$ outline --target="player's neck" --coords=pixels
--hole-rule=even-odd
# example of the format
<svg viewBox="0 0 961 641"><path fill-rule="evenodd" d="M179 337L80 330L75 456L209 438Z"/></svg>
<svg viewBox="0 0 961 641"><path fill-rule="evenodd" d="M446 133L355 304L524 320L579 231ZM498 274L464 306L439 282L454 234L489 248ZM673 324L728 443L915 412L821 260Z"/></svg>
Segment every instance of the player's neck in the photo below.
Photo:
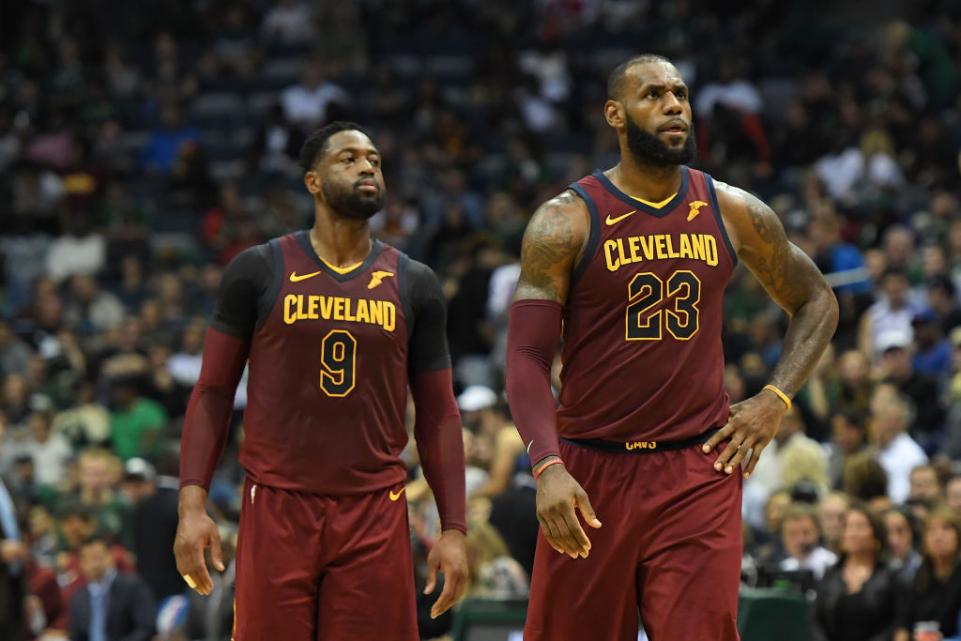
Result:
<svg viewBox="0 0 961 641"><path fill-rule="evenodd" d="M318 257L334 267L347 267L365 261L371 250L373 244L368 220L352 220L336 216L319 208L315 212L316 221L309 233L310 242Z"/></svg>
<svg viewBox="0 0 961 641"><path fill-rule="evenodd" d="M680 165L667 166L646 164L638 161L629 154L622 154L620 163L612 169L608 177L620 190L631 196L653 202L659 202L671 197L678 192L681 182L681 176Z"/></svg>

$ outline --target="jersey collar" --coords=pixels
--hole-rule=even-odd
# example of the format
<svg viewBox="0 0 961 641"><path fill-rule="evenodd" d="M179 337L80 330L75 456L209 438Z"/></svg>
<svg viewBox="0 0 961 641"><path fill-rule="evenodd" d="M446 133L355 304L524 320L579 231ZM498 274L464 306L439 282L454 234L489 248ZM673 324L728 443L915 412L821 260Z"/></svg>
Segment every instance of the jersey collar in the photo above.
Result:
<svg viewBox="0 0 961 641"><path fill-rule="evenodd" d="M687 166L681 164L681 182L677 194L661 207L655 207L630 196L622 191L600 170L596 170L593 175L606 190L632 208L659 218L667 215L686 198L689 184L689 174Z"/></svg>
<svg viewBox="0 0 961 641"><path fill-rule="evenodd" d="M367 271L378 257L383 249L383 244L375 238L371 237L371 251L363 262L355 268L347 272L342 273L333 269L317 255L311 243L308 230L302 230L295 233L295 237L308 257L316 264L319 269L331 277L340 282L344 282L354 277Z"/></svg>

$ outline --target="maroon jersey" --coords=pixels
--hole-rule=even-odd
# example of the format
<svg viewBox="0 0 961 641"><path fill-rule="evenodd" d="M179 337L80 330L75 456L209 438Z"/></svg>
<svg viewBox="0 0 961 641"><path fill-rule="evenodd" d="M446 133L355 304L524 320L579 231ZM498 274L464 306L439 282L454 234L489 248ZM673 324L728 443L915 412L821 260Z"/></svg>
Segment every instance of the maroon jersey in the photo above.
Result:
<svg viewBox="0 0 961 641"><path fill-rule="evenodd" d="M722 222L712 179L702 172L682 167L680 188L675 197L661 207L652 207L622 192L600 171L582 179L570 187L587 203L592 222L588 249L575 271L564 315L562 387L558 411L558 432L563 437L575 439L602 439L625 443L635 447L649 447L651 441L685 440L726 421L730 402L723 385L724 360L721 340L723 291L737 260Z"/></svg>
<svg viewBox="0 0 961 641"><path fill-rule="evenodd" d="M425 266L375 239L365 262L345 274L332 269L316 255L305 230L247 250L228 266L211 328L249 340L249 373L243 439L239 459L253 483L325 495L346 495L383 489L406 479L406 468L399 456L407 442L405 419L409 373L449 368L444 328L444 303L437 277Z"/></svg>

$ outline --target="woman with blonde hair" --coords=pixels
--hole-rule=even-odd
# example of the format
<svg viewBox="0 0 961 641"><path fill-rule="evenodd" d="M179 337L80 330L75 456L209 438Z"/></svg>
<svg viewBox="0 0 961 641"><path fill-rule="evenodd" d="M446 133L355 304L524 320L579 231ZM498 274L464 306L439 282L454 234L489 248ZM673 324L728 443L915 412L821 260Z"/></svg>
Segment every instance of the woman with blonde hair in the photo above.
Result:
<svg viewBox="0 0 961 641"><path fill-rule="evenodd" d="M961 614L961 517L947 506L939 506L930 513L924 524L923 533L924 560L915 577L908 595L895 641L946 641L960 638L959 621Z"/></svg>

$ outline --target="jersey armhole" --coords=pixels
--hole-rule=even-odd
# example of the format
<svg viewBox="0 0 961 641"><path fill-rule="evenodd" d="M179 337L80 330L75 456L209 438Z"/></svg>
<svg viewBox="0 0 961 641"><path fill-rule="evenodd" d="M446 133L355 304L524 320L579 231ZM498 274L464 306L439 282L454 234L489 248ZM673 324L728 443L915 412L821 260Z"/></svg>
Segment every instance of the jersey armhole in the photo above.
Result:
<svg viewBox="0 0 961 641"><path fill-rule="evenodd" d="M283 280L283 276L285 269L283 255L280 245L280 239L276 238L269 241L269 248L272 253L273 263L273 268L270 282L267 288L263 294L258 306L258 316L254 331L261 328L267 320L271 313L281 289Z"/></svg>
<svg viewBox="0 0 961 641"><path fill-rule="evenodd" d="M582 186L575 182L570 184L568 188L575 192L585 203L588 207L590 223L590 230L588 240L583 255L575 267L572 274L571 287L577 282L586 270L596 251L600 236L599 219L596 206L593 200Z"/></svg>
<svg viewBox="0 0 961 641"><path fill-rule="evenodd" d="M731 242L724 223L719 202L717 198L713 177L706 173L704 173L705 182L709 193L711 208L718 228L732 261L732 266L736 267L738 263L738 258L735 250Z"/></svg>

